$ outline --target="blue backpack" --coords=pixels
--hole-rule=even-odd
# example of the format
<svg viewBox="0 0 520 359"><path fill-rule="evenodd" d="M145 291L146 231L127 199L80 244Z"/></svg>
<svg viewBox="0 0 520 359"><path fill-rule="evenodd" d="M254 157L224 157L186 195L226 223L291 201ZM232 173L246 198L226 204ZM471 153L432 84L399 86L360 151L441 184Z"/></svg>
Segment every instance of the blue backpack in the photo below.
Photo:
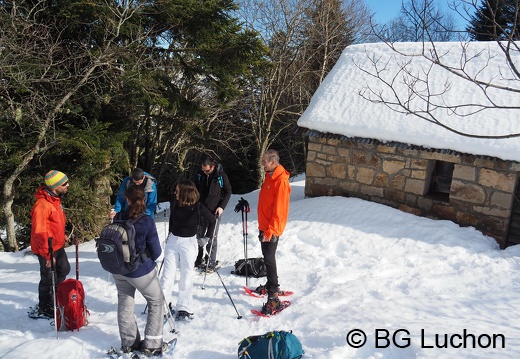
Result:
<svg viewBox="0 0 520 359"><path fill-rule="evenodd" d="M245 337L239 344L238 353L238 359L294 359L301 358L304 353L302 345L296 336L290 331L271 331L261 335Z"/></svg>

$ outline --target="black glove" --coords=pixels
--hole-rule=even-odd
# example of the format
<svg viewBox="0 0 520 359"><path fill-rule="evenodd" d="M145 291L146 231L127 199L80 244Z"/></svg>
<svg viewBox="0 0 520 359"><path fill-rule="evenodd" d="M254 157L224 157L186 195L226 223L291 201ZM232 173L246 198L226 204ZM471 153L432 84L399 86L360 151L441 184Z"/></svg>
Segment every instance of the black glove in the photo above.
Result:
<svg viewBox="0 0 520 359"><path fill-rule="evenodd" d="M235 212L239 212L241 211L246 212L250 212L250 209L248 201L244 199L243 200L242 196L235 208Z"/></svg>

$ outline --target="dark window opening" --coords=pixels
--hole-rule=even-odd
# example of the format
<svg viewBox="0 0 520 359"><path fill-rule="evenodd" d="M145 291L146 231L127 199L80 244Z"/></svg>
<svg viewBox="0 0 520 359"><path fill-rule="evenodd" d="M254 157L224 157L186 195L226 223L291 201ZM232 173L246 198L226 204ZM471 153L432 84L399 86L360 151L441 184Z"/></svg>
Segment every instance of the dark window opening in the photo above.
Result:
<svg viewBox="0 0 520 359"><path fill-rule="evenodd" d="M429 194L435 198L447 202L449 199L450 190L453 174L454 168L454 164L449 162L441 161L436 161L432 174L430 185Z"/></svg>

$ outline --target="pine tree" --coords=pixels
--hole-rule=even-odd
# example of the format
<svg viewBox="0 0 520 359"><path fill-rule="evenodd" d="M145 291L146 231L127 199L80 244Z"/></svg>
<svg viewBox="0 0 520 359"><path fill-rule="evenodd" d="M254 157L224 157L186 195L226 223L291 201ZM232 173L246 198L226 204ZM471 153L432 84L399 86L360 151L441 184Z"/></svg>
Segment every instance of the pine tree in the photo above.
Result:
<svg viewBox="0 0 520 359"><path fill-rule="evenodd" d="M518 31L519 23L518 14L519 0L482 0L481 6L477 8L475 15L470 19L470 24L466 29L470 35L471 39L477 41L486 41L505 40L514 41L519 40L519 35Z"/></svg>

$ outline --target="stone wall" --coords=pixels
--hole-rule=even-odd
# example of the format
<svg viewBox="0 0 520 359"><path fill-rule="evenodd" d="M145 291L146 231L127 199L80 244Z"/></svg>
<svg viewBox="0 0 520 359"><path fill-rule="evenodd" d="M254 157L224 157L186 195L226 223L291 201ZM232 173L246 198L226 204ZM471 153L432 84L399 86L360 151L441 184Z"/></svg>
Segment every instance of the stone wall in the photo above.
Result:
<svg viewBox="0 0 520 359"><path fill-rule="evenodd" d="M450 220L463 226L473 226L496 239L501 246L505 248L507 231L515 186L520 163L464 154L444 153L422 149L415 149L408 146L397 146L387 145L373 141L362 141L346 140L317 137L309 137L305 192L307 196L352 196L388 205L416 215ZM436 160L454 163L453 177L448 201L439 200L428 194L431 175Z"/></svg>

